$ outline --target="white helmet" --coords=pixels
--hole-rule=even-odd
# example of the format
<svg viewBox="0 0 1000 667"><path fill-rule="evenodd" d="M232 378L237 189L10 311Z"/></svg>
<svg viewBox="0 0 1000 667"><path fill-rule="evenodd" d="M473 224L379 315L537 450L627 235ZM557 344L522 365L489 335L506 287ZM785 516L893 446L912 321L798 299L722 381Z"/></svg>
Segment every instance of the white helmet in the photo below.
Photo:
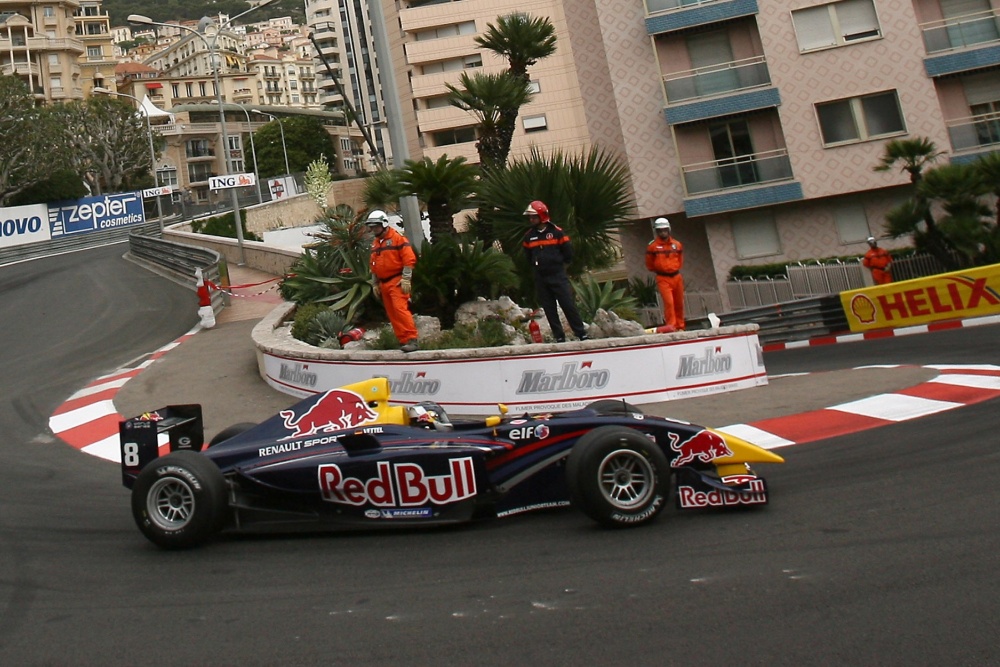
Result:
<svg viewBox="0 0 1000 667"><path fill-rule="evenodd" d="M654 222L654 229L659 230L664 230L670 231L671 227L670 223L667 218L663 217L658 217Z"/></svg>
<svg viewBox="0 0 1000 667"><path fill-rule="evenodd" d="M379 226L384 229L389 226L389 219L386 213L381 210L373 210L368 217L365 224L369 226Z"/></svg>
<svg viewBox="0 0 1000 667"><path fill-rule="evenodd" d="M870 237L867 237L866 242L871 245L873 245L876 243L876 239L872 236L868 236Z"/></svg>

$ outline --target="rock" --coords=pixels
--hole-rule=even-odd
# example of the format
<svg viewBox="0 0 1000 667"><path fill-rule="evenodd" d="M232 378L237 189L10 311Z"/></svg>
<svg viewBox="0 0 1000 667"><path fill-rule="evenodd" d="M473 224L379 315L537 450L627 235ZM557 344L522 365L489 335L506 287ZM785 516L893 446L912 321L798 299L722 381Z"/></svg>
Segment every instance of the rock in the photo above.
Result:
<svg viewBox="0 0 1000 667"><path fill-rule="evenodd" d="M628 337L643 335L645 331L644 327L638 322L622 319L615 312L599 309L595 315L594 320L587 333L593 338ZM595 329L598 334L595 336Z"/></svg>
<svg viewBox="0 0 1000 667"><path fill-rule="evenodd" d="M421 340L440 336L441 332L441 324L439 319L435 317L423 315L415 315L414 320L418 333L418 340Z"/></svg>
<svg viewBox="0 0 1000 667"><path fill-rule="evenodd" d="M490 300L480 299L460 305L455 314L456 324L471 325L481 320L489 318L498 318L510 323L517 323L530 315L530 309L521 308L507 296L503 296L496 300Z"/></svg>

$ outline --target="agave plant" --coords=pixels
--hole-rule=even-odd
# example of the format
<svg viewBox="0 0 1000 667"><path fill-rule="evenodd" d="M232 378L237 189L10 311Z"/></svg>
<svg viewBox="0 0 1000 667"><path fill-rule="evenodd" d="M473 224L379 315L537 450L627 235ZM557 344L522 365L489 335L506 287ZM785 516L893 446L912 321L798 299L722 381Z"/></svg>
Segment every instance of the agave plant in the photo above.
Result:
<svg viewBox="0 0 1000 667"><path fill-rule="evenodd" d="M327 246L306 251L292 267L289 276L282 283L280 289L283 297L298 304L315 303L328 304L334 310L343 311L346 319L351 322L374 300L369 267L367 249L351 248L346 246L332 247Z"/></svg>
<svg viewBox="0 0 1000 667"><path fill-rule="evenodd" d="M637 301L626 293L625 288L616 288L611 281L598 282L588 275L573 283L580 315L584 321L592 321L598 310L613 311L621 317L629 319L634 319L638 305Z"/></svg>

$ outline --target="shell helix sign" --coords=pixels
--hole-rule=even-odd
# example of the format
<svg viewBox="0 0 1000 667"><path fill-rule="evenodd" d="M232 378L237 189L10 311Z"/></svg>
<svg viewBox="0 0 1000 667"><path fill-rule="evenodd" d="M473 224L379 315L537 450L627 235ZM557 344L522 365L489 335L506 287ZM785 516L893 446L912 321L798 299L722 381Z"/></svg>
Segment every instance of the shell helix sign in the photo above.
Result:
<svg viewBox="0 0 1000 667"><path fill-rule="evenodd" d="M861 332L885 328L924 324L946 320L1000 314L1000 264L982 267L839 293L851 331Z"/></svg>

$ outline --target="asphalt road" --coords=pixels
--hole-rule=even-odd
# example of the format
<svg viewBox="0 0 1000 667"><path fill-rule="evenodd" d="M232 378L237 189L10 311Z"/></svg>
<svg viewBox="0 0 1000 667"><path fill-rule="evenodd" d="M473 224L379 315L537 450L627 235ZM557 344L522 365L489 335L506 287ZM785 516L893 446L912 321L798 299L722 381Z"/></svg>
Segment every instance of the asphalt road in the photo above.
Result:
<svg viewBox="0 0 1000 667"><path fill-rule="evenodd" d="M118 259L123 246L0 268L0 424L0 665L313 665L455 664L702 665L714 662L748 665L827 664L983 665L1000 663L994 624L1000 610L1000 584L996 579L999 457L995 400L909 422L784 450L789 463L767 469L773 504L759 510L680 514L668 510L654 526L624 531L601 530L570 510L446 530L222 540L202 550L161 553L135 530L116 467L53 441L45 420L58 403L94 377L174 339L194 325L190 293ZM851 368L870 363L999 363L994 326L900 338L779 352L764 359L771 374Z"/></svg>

